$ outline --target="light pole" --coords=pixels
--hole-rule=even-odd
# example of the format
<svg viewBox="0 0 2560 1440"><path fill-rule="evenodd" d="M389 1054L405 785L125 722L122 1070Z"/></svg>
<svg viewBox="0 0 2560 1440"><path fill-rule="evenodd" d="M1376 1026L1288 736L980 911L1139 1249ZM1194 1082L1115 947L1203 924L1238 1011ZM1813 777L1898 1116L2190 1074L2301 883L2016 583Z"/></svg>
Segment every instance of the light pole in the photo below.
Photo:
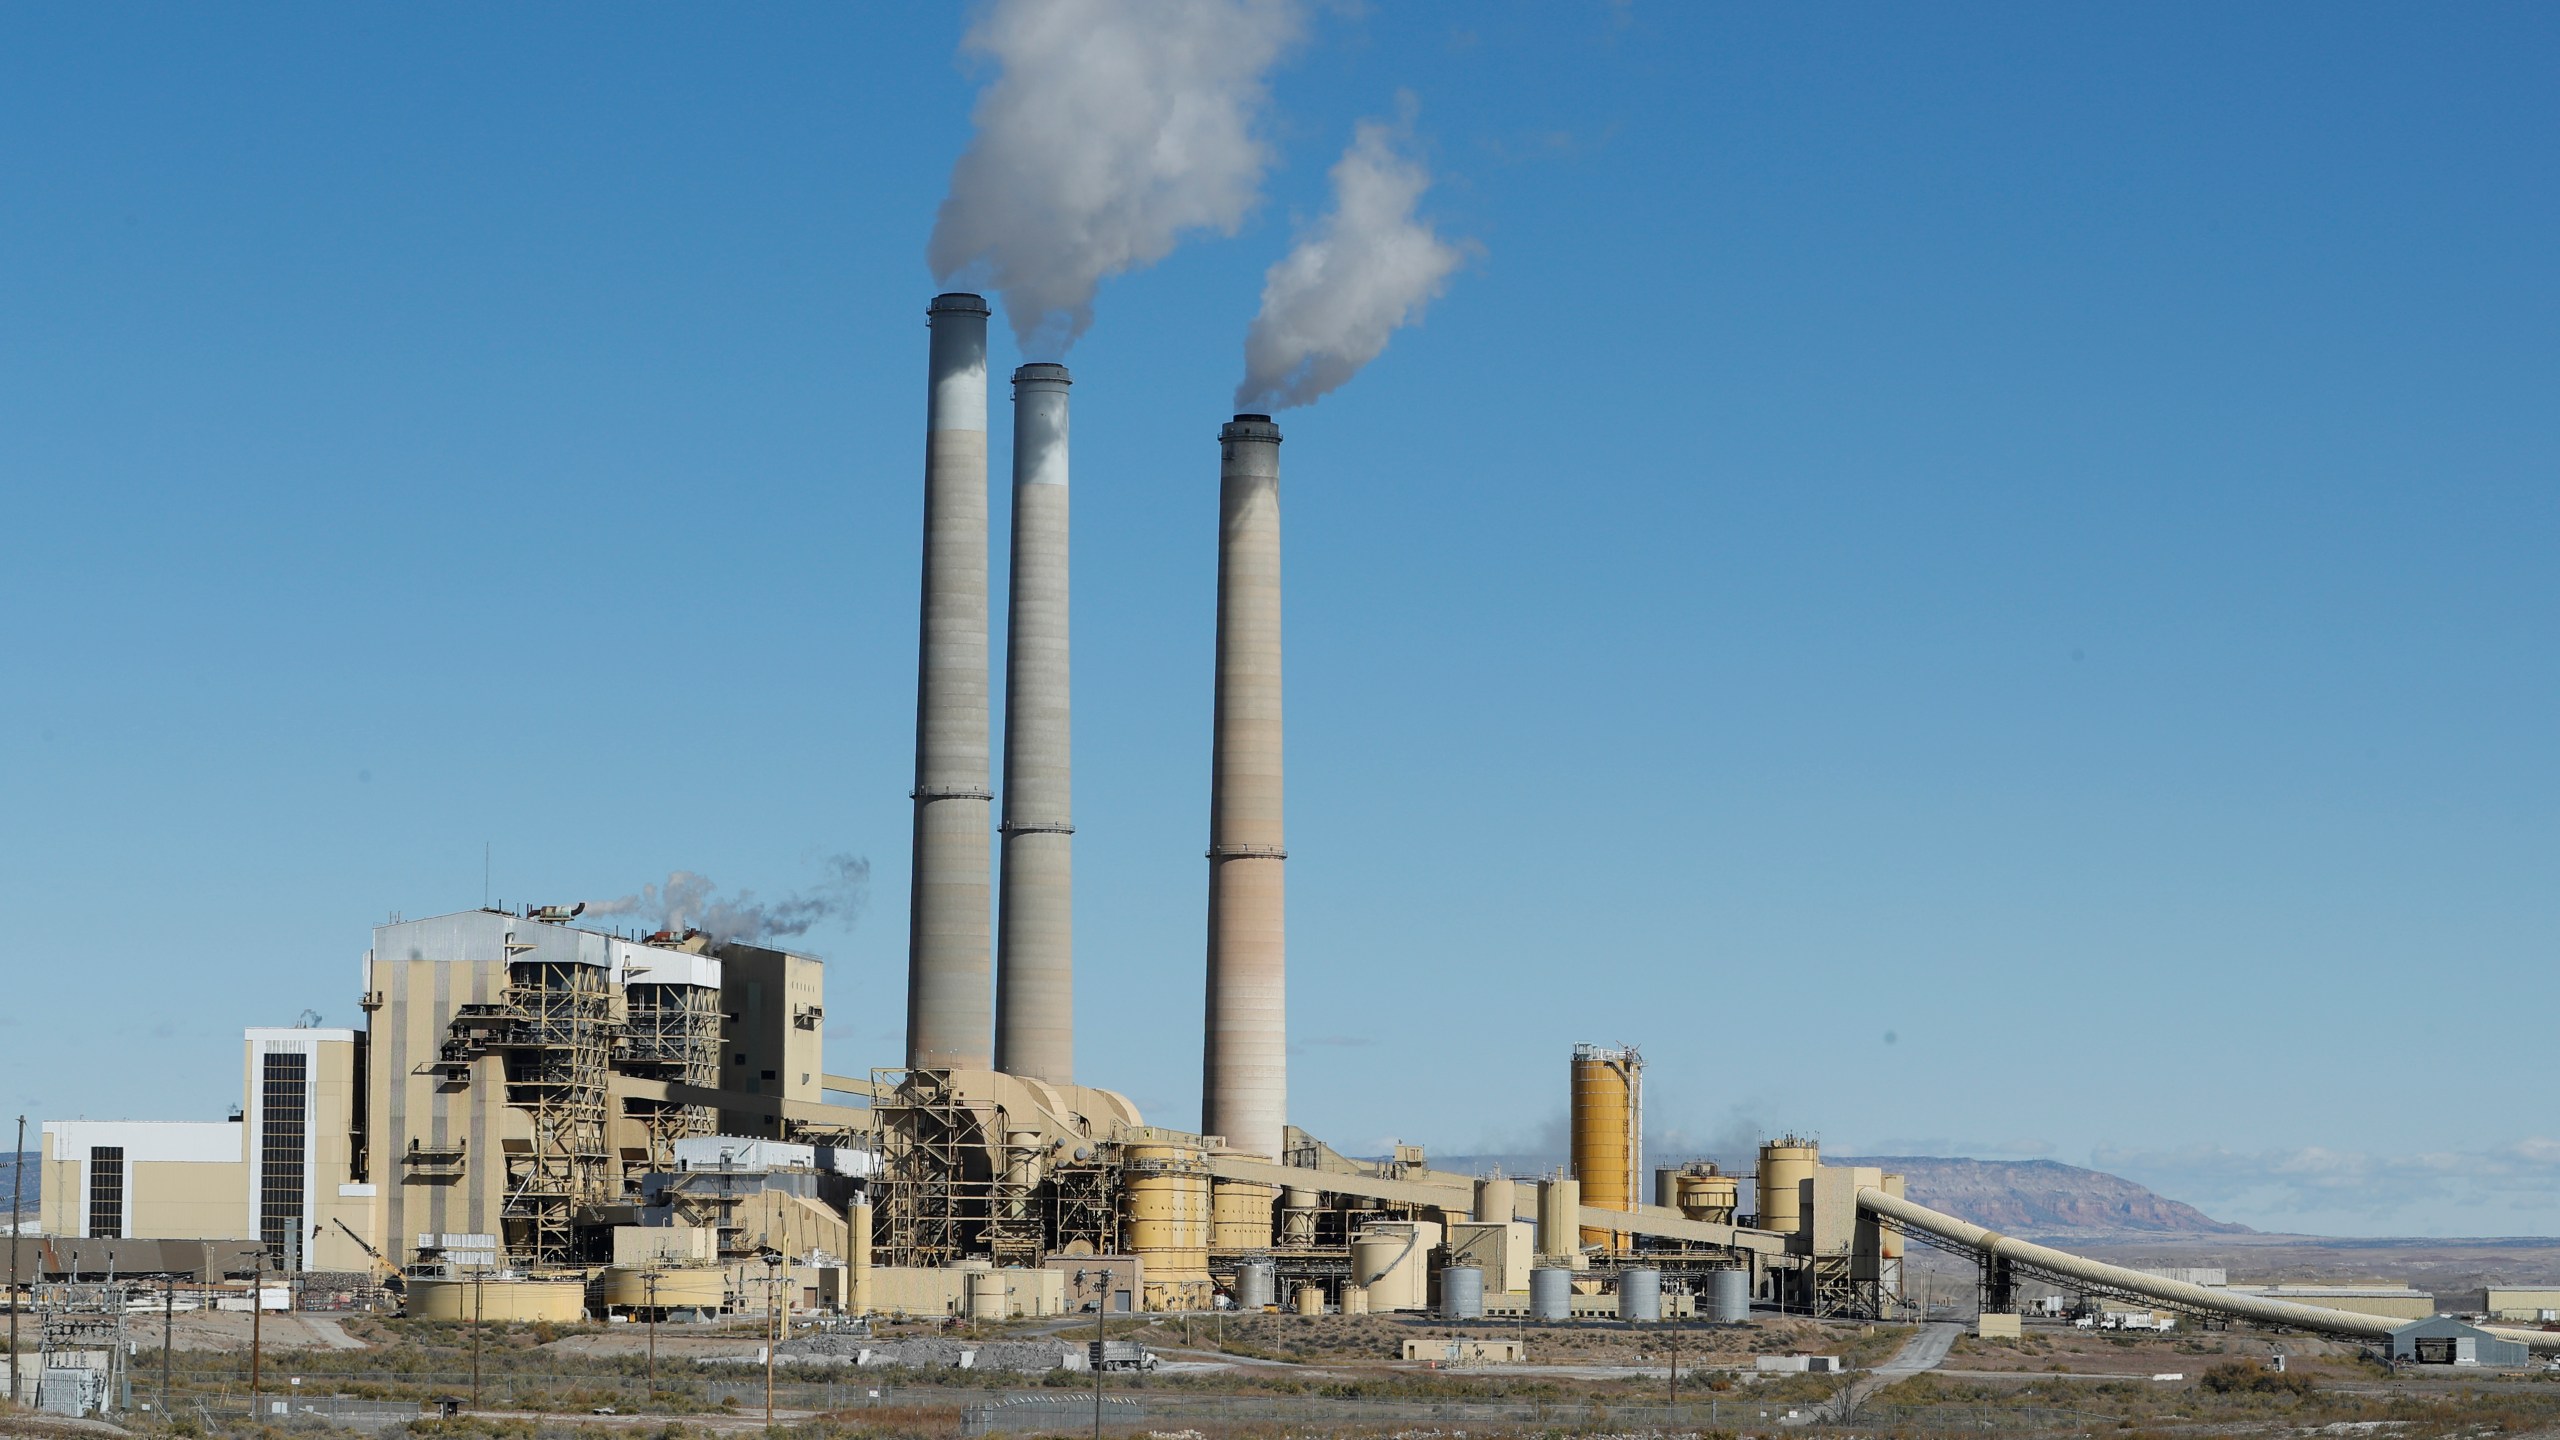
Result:
<svg viewBox="0 0 2560 1440"><path fill-rule="evenodd" d="M472 1361L472 1406L475 1412L481 1407L481 1359L483 1304L483 1284L486 1268L474 1268L473 1277Z"/></svg>
<svg viewBox="0 0 2560 1440"><path fill-rule="evenodd" d="M1107 1354L1107 1335L1105 1327L1105 1315L1111 1287L1111 1271L1107 1267L1095 1272L1095 1309L1097 1328L1091 1367L1094 1375L1094 1434L1097 1440L1101 1440L1103 1430L1104 1376Z"/></svg>
<svg viewBox="0 0 2560 1440"><path fill-rule="evenodd" d="M262 1243L256 1251L252 1274L251 1304L253 1340L250 1385L251 1413L256 1423L264 1424L260 1414L261 1402L260 1395L262 1360L263 1275L267 1256Z"/></svg>

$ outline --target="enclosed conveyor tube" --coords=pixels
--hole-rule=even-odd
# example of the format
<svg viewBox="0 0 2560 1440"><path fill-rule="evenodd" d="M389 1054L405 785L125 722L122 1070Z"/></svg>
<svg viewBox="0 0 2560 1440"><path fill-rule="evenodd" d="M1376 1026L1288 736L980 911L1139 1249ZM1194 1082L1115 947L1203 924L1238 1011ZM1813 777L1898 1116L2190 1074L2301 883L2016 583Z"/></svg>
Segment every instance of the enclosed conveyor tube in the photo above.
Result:
<svg viewBox="0 0 2560 1440"><path fill-rule="evenodd" d="M1861 1187L1856 1201L1861 1208L1907 1228L1922 1231L1970 1249L2041 1271L2187 1308L2303 1330L2355 1338L2380 1339L2410 1322L2250 1295L2175 1280L2090 1259L2004 1235L1871 1187ZM2493 1334L2545 1351L2560 1351L2560 1333L2490 1328Z"/></svg>

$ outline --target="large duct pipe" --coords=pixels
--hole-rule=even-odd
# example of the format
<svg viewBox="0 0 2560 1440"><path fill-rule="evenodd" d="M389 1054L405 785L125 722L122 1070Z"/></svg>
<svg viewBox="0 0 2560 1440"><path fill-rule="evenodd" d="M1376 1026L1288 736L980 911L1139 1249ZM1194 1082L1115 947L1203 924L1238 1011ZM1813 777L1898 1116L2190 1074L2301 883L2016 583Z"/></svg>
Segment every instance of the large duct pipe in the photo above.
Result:
<svg viewBox="0 0 2560 1440"><path fill-rule="evenodd" d="M936 296L927 309L931 335L910 930L907 1067L982 1070L990 1067L990 801L986 355L987 304L977 294L953 293Z"/></svg>
<svg viewBox="0 0 2560 1440"><path fill-rule="evenodd" d="M2321 1333L2368 1339L2381 1338L2410 1322L2263 1297L2239 1294L2112 1265L2010 1237L1910 1201L1876 1187L1860 1187L1855 1201L1861 1209L1981 1253L2053 1274L2195 1310ZM2484 1327L2496 1335L2545 1351L2560 1350L2560 1332L2528 1331Z"/></svg>
<svg viewBox="0 0 2560 1440"><path fill-rule="evenodd" d="M1069 580L1069 371L1060 364L1024 364L1014 372L1014 437L1002 839L997 941L998 979L994 1068L1058 1084L1072 1083L1074 1065Z"/></svg>
<svg viewBox="0 0 2560 1440"><path fill-rule="evenodd" d="M1280 573L1279 429L1266 415L1240 414L1221 429L1221 487L1211 825L1203 1128L1243 1153L1281 1159L1286 1097L1285 943Z"/></svg>

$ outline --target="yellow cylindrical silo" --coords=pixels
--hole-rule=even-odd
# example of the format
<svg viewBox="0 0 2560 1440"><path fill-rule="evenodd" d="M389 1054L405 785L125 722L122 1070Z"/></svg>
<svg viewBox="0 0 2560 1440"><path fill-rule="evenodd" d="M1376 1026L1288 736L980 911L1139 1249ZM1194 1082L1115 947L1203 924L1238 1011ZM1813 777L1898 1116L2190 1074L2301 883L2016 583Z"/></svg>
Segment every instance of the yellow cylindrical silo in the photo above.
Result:
<svg viewBox="0 0 2560 1440"><path fill-rule="evenodd" d="M642 1266L614 1267L604 1270L600 1289L605 1305L633 1311L688 1309L718 1312L726 1297L726 1272L716 1267L673 1267L657 1269ZM463 1297L467 1317L468 1293Z"/></svg>
<svg viewBox="0 0 2560 1440"><path fill-rule="evenodd" d="M870 1314L872 1281L873 1208L865 1192L849 1205L847 1309L851 1315L860 1316Z"/></svg>
<svg viewBox="0 0 2560 1440"><path fill-rule="evenodd" d="M1211 1248L1215 1253L1228 1254L1269 1250L1272 1246L1275 1187L1251 1182L1219 1179L1213 1183Z"/></svg>
<svg viewBox="0 0 2560 1440"><path fill-rule="evenodd" d="M1583 1207L1635 1212L1641 1197L1641 1057L1637 1049L1576 1045L1571 1062L1571 1169L1580 1186ZM1632 1247L1632 1231L1583 1227L1579 1243L1619 1253Z"/></svg>
<svg viewBox="0 0 2560 1440"><path fill-rule="evenodd" d="M1481 1223L1507 1223L1515 1219L1515 1182L1506 1178L1497 1177L1476 1181L1473 1219Z"/></svg>
<svg viewBox="0 0 2560 1440"><path fill-rule="evenodd" d="M585 1317L586 1283L582 1280L477 1280L466 1278L411 1278L405 1293L404 1314L410 1318L455 1321L576 1321Z"/></svg>
<svg viewBox="0 0 2560 1440"><path fill-rule="evenodd" d="M1144 1259L1144 1308L1151 1310L1187 1310L1207 1308L1213 1290L1208 1268L1212 1216L1211 1183L1204 1152L1195 1146L1150 1143L1129 1146L1124 1158L1128 1249Z"/></svg>
<svg viewBox="0 0 2560 1440"><path fill-rule="evenodd" d="M1369 1313L1369 1300L1367 1287L1361 1285L1345 1283L1342 1293L1341 1309L1344 1315L1364 1315Z"/></svg>
<svg viewBox="0 0 2560 1440"><path fill-rule="evenodd" d="M1675 1205L1686 1218L1717 1223L1733 1223L1738 1205L1738 1181L1733 1177L1717 1173L1710 1167L1705 1173L1685 1172L1676 1177Z"/></svg>
<svg viewBox="0 0 2560 1440"><path fill-rule="evenodd" d="M1805 1229L1801 1184L1812 1179L1820 1166L1818 1143L1790 1134L1762 1144L1759 1161L1757 1228L1795 1235Z"/></svg>
<svg viewBox="0 0 2560 1440"><path fill-rule="evenodd" d="M1537 1206L1538 1220L1537 1245L1538 1253L1561 1259L1576 1269L1586 1263L1580 1247L1578 1212L1581 1205L1581 1192L1578 1182L1566 1176L1553 1176L1539 1182Z"/></svg>
<svg viewBox="0 0 2560 1440"><path fill-rule="evenodd" d="M1325 1295L1320 1285L1313 1282L1300 1282L1295 1295L1297 1313L1304 1316L1319 1316L1325 1313Z"/></svg>

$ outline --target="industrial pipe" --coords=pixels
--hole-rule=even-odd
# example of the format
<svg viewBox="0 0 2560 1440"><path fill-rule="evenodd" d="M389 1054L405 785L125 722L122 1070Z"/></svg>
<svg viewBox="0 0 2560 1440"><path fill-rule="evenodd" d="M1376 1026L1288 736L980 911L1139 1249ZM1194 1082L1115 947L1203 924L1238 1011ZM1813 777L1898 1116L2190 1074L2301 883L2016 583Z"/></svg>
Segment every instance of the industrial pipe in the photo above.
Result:
<svg viewBox="0 0 2560 1440"><path fill-rule="evenodd" d="M1872 1187L1860 1187L1856 1201L1861 1209L1981 1253L2058 1275L2192 1309L2303 1330L2364 1339L2380 1339L2409 1322L2281 1300L2239 1294L2115 1266L2004 1235ZM2560 1332L2526 1331L2489 1327L2490 1333L2546 1351L2560 1351Z"/></svg>
<svg viewBox="0 0 2560 1440"><path fill-rule="evenodd" d="M980 295L952 293L935 296L927 311L931 330L913 836L906 1066L912 1069L987 1069L990 1064L990 801L986 340L989 307Z"/></svg>
<svg viewBox="0 0 2560 1440"><path fill-rule="evenodd" d="M1286 1100L1285 919L1282 759L1279 459L1280 431L1267 415L1239 414L1221 429L1221 483L1203 1102L1203 1132L1224 1137L1233 1150L1274 1160L1282 1158Z"/></svg>
<svg viewBox="0 0 2560 1440"><path fill-rule="evenodd" d="M995 1069L1060 1085L1073 1083L1073 951L1069 627L1069 371L1062 365L1036 362L1014 371L1013 487L998 924Z"/></svg>

